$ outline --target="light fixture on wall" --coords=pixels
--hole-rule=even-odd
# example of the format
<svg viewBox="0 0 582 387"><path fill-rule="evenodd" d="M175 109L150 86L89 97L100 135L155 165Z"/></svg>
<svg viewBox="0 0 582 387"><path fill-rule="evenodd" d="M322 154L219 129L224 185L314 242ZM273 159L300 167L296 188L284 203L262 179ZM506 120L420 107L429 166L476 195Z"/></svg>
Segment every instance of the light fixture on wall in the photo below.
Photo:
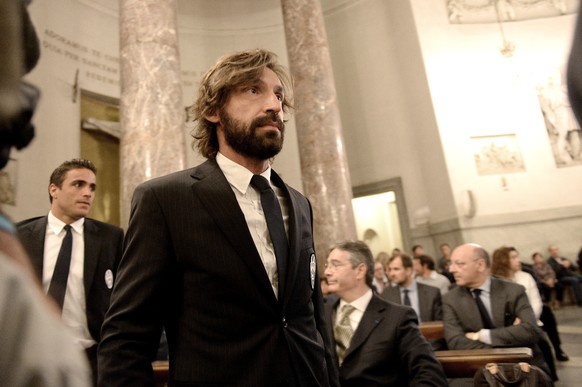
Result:
<svg viewBox="0 0 582 387"><path fill-rule="evenodd" d="M494 8L495 8L497 22L499 26L500 31L503 43L500 49L501 54L505 57L509 57L513 56L515 49L515 44L507 40L504 32L503 25L502 11L501 9L506 2L505 0L495 0ZM508 20L512 20L515 18L511 12L504 11L503 14L504 17L508 18Z"/></svg>

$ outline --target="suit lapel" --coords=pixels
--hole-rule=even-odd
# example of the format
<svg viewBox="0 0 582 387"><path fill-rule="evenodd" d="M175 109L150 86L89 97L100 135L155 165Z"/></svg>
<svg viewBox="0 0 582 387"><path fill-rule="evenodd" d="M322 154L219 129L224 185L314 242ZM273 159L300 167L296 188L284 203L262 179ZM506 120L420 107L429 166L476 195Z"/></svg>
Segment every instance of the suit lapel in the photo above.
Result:
<svg viewBox="0 0 582 387"><path fill-rule="evenodd" d="M473 327L479 327L479 329L483 329L483 323L481 319L479 310L471 292L469 289L464 287L460 293L461 296L459 301L461 306L459 310L466 313L466 317L469 323L467 326L473 329Z"/></svg>
<svg viewBox="0 0 582 387"><path fill-rule="evenodd" d="M496 327L505 327L505 302L506 296L503 290L503 286L501 282L495 278L491 277L490 300L491 304L491 308L493 321Z"/></svg>
<svg viewBox="0 0 582 387"><path fill-rule="evenodd" d="M246 264L259 285L264 287L266 294L271 294L273 301L276 301L272 288L261 259L248 228L246 221L231 187L215 160L209 160L194 170L192 176L195 180L192 186L193 193L198 197L205 207L209 209L208 213L215 221L217 225L222 231L225 238L238 251L241 258Z"/></svg>
<svg viewBox="0 0 582 387"><path fill-rule="evenodd" d="M426 288L417 283L418 294L419 308L419 314L420 312L419 321L428 321L432 320L431 313L432 304L428 294Z"/></svg>
<svg viewBox="0 0 582 387"><path fill-rule="evenodd" d="M345 360L364 343L373 331L380 323L384 317L380 314L385 308L385 306L377 300L376 296L373 295L352 338L350 344L345 353L344 358Z"/></svg>
<svg viewBox="0 0 582 387"><path fill-rule="evenodd" d="M298 258L300 253L299 236L302 235L301 224L299 220L300 216L296 199L290 192L287 186L273 169L271 172L271 178L275 185L283 191L287 199L287 203L289 216L288 222L289 232L288 231L289 251L286 272L286 276L280 284L281 288L280 292L283 305L286 305L290 295L287 285L294 283L298 268Z"/></svg>
<svg viewBox="0 0 582 387"><path fill-rule="evenodd" d="M97 225L89 219L85 219L83 232L84 244L84 271L83 276L86 301L90 302L88 295L94 282L95 273L101 250L101 245L98 233L99 229ZM105 281L105 278L100 279Z"/></svg>

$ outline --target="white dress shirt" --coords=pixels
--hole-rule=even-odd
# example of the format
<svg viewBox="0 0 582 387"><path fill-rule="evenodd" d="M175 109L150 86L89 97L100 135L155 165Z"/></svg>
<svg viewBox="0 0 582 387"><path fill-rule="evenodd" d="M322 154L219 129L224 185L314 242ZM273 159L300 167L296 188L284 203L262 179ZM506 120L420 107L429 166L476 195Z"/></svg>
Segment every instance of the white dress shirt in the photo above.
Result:
<svg viewBox="0 0 582 387"><path fill-rule="evenodd" d="M275 253L268 229L265 216L260 201L260 194L249 184L254 174L244 167L234 162L219 152L216 158L217 163L230 185L236 197L238 203L243 213L254 243L259 253L275 295L278 296L278 277ZM288 207L282 190L275 186L271 185L278 199L281 208L284 224L288 235L289 220ZM269 167L260 175L267 179L270 184L271 168Z"/></svg>
<svg viewBox="0 0 582 387"><path fill-rule="evenodd" d="M70 224L71 226L73 239L71 261L62 313L62 320L70 329L74 338L75 342L79 343L83 348L88 348L96 344L89 331L86 314L86 302L83 276L84 270L84 239L83 235L85 218L82 218ZM57 218L49 211L45 237L43 261L43 288L47 293L52 278L61 245L66 233L64 229L65 223Z"/></svg>

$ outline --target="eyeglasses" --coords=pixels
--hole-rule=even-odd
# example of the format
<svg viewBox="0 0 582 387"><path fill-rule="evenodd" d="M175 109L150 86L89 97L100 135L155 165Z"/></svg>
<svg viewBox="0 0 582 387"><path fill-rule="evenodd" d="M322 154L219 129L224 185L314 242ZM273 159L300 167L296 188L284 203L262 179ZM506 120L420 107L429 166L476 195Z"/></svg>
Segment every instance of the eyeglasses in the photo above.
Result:
<svg viewBox="0 0 582 387"><path fill-rule="evenodd" d="M462 269L463 268L469 263L471 262L475 262L484 258L476 258L468 261L461 261L457 260L455 261L451 261L450 267L455 266Z"/></svg>
<svg viewBox="0 0 582 387"><path fill-rule="evenodd" d="M349 264L349 262L343 262L335 260L332 260L324 265L325 269L329 269L328 268L335 271L336 270L341 267L345 266Z"/></svg>

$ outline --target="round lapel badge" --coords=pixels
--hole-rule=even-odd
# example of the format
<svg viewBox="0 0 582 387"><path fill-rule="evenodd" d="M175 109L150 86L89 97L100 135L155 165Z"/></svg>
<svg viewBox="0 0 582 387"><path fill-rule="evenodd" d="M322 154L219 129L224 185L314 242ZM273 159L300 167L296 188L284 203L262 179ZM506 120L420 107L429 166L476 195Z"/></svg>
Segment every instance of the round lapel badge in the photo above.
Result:
<svg viewBox="0 0 582 387"><path fill-rule="evenodd" d="M105 282L108 289L112 289L113 285L113 281L114 279L112 271L109 268L105 273Z"/></svg>

